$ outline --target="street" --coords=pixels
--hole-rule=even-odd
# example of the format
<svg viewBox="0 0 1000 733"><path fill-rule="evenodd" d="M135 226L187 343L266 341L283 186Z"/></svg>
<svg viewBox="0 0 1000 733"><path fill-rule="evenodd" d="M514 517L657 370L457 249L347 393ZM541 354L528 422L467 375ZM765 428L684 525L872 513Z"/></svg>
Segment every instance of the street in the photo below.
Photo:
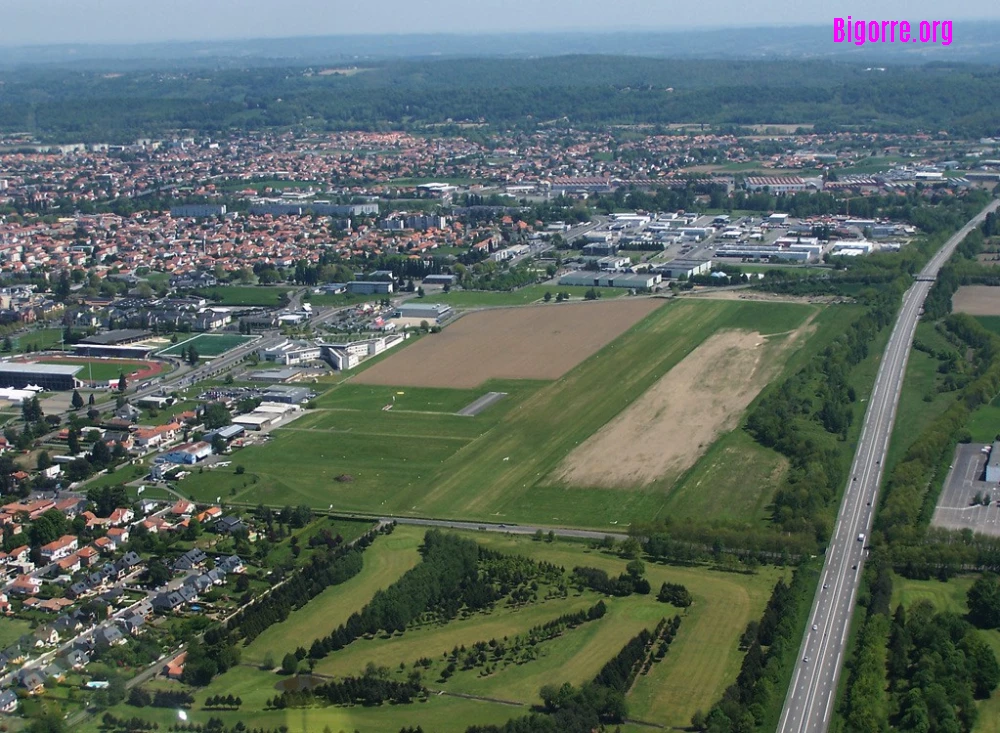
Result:
<svg viewBox="0 0 1000 733"><path fill-rule="evenodd" d="M786 733L820 733L828 729L859 585L879 490L910 349L923 303L939 270L965 236L983 221L987 213L996 210L1000 201L994 201L946 242L922 270L915 283L904 295L903 304L885 350L874 385L834 532L827 549L820 585L817 591L780 721L779 730Z"/></svg>

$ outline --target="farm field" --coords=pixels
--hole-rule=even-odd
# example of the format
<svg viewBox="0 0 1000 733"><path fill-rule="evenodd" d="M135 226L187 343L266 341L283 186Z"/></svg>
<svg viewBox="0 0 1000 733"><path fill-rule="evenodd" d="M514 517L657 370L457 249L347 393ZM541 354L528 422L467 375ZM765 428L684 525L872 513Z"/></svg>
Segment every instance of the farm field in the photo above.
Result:
<svg viewBox="0 0 1000 733"><path fill-rule="evenodd" d="M253 339L253 337L236 334L199 334L182 340L159 352L163 355L179 356L183 350L193 346L201 359L216 357Z"/></svg>
<svg viewBox="0 0 1000 733"><path fill-rule="evenodd" d="M276 306L280 304L282 296L292 289L288 287L274 286L244 286L220 285L214 287L197 290L197 294L216 304L226 306L249 306L253 305L266 306Z"/></svg>
<svg viewBox="0 0 1000 733"><path fill-rule="evenodd" d="M953 311L978 316L1000 316L1000 288L983 285L966 285L959 288L953 297Z"/></svg>
<svg viewBox="0 0 1000 733"><path fill-rule="evenodd" d="M546 292L551 293L553 299L548 305L557 306L554 300L558 292L568 293L572 299L582 299L589 288L578 286L561 286L557 284L538 284L523 287L513 291L481 291L453 289L447 293L435 293L427 297L428 301L444 303L460 308L525 305L542 302ZM599 288L601 299L617 298L627 294L628 290L620 288Z"/></svg>
<svg viewBox="0 0 1000 733"><path fill-rule="evenodd" d="M597 486L607 488L644 486L667 477L674 479L692 466L721 433L735 428L740 417L759 392L782 367L782 355L802 337L809 326L808 320L793 332L763 336L757 332L738 330L718 331L693 350L625 410L570 453L556 470L555 479L568 485Z"/></svg>
<svg viewBox="0 0 1000 733"><path fill-rule="evenodd" d="M701 519L719 513L735 520L761 519L786 462L780 455L755 445L738 427L721 437L718 449L707 442L699 453L707 453L680 481L675 495L676 475L631 490L569 487L548 477L573 450L642 395L709 336L720 331L749 331L769 335L793 332L812 319L809 339L802 338L780 358L784 369L793 368L836 335L858 311L847 305L830 308L798 304L721 301L693 299L669 303L556 382L488 381L477 389L416 388L365 384L354 378L334 386L317 400L318 409L273 432L269 443L234 453L233 463L246 469L242 476L229 469L189 475L177 487L199 501L222 494L247 503L332 505L339 510L605 528L656 518L664 512ZM476 417L449 415L489 390L509 393ZM716 483L710 493L697 484L706 479ZM382 410L396 395L393 410ZM432 344L441 333L423 339Z"/></svg>
<svg viewBox="0 0 1000 733"><path fill-rule="evenodd" d="M662 305L663 301L652 299L635 299L612 302L593 302L477 312L464 317L431 338L424 339L367 370L356 378L357 382L368 384L470 388L478 386L488 379L556 379L595 353L638 321Z"/></svg>
<svg viewBox="0 0 1000 733"><path fill-rule="evenodd" d="M446 464L430 493L398 502L401 506L426 515L463 517L599 527L625 525L637 519L654 520L663 510L669 487L634 488L629 491L571 487L550 480L550 473L580 444L637 399L713 332L730 329L752 329L763 334L785 333L801 326L816 310L814 306L698 300L684 300L665 306L560 380L538 391L521 409L509 412L487 441L477 441Z"/></svg>

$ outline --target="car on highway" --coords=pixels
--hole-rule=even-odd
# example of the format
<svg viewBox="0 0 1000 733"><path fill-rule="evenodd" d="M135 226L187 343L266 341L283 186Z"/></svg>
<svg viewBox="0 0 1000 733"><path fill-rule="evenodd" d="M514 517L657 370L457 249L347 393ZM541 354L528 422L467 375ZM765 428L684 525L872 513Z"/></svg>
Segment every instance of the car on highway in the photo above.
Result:
<svg viewBox="0 0 1000 733"><path fill-rule="evenodd" d="M865 534L864 533L860 533L857 538L858 541L860 542L864 542L865 538Z"/></svg>
<svg viewBox="0 0 1000 733"><path fill-rule="evenodd" d="M812 626L812 630L814 631L818 630L818 626L817 624L813 624Z"/></svg>
<svg viewBox="0 0 1000 733"><path fill-rule="evenodd" d="M809 662L809 658L810 657L806 656L803 659L804 664Z"/></svg>
<svg viewBox="0 0 1000 733"><path fill-rule="evenodd" d="M823 589L828 589L828 584L824 584L823 587Z"/></svg>

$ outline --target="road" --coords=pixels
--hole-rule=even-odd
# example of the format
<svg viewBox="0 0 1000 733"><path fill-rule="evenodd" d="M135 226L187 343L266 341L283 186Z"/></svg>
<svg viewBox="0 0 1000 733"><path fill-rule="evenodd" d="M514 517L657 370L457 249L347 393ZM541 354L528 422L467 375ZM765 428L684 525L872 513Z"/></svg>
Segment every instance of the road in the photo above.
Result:
<svg viewBox="0 0 1000 733"><path fill-rule="evenodd" d="M883 355L870 400L833 536L827 549L820 586L817 590L806 631L780 720L779 730L783 733L820 733L828 729L847 642L850 623L866 554L866 541L870 532L885 460L891 436L908 356L923 303L939 270L965 236L999 205L995 200L946 242L920 273L915 284L904 295L903 304Z"/></svg>

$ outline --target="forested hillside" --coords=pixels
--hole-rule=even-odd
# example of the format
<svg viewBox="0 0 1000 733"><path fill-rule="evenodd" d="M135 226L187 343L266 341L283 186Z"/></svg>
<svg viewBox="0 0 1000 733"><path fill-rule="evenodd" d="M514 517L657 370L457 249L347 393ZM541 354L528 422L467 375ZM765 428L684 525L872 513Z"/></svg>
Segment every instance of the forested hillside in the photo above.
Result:
<svg viewBox="0 0 1000 733"><path fill-rule="evenodd" d="M944 131L967 136L1000 135L1000 69L989 67L933 64L872 70L864 65L817 61L701 61L602 56L563 56L539 59L479 59L380 62L351 75L320 75L312 68L259 68L160 72L142 71L118 75L39 68L0 73L0 132L30 132L48 140L118 141L180 129L204 133L277 127L328 129L410 128L470 119L500 126L530 126L561 119L575 125L695 122L710 124L799 123L816 125L820 131L844 127L904 131Z"/></svg>

